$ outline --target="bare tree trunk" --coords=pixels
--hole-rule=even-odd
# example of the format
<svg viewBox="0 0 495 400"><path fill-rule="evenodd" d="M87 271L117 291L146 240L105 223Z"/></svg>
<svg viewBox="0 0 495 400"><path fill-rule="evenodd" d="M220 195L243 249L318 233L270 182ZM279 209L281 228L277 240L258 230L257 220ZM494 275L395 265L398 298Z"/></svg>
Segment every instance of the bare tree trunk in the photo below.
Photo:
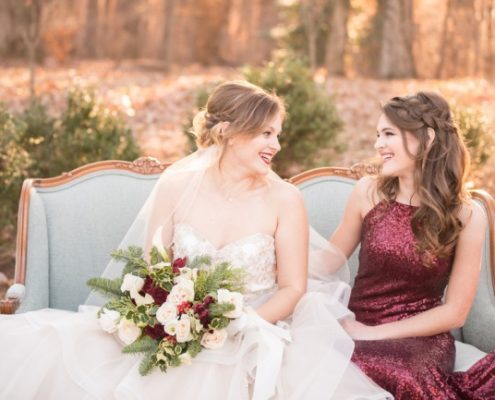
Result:
<svg viewBox="0 0 495 400"><path fill-rule="evenodd" d="M487 10L488 21L487 22L487 41L485 75L490 78L495 77L494 64L493 59L494 61L494 48L493 43L495 39L493 36L493 21L494 17L493 14L494 4L494 0L489 0Z"/></svg>
<svg viewBox="0 0 495 400"><path fill-rule="evenodd" d="M317 49L318 31L323 21L326 2L325 0L301 0L300 7L301 19L307 35L308 45L308 53L311 71L314 73L318 65L317 54Z"/></svg>
<svg viewBox="0 0 495 400"><path fill-rule="evenodd" d="M174 18L175 4L175 0L165 0L165 22L164 37L163 58L165 63L165 67L166 71L169 71L171 64L171 57L172 37Z"/></svg>
<svg viewBox="0 0 495 400"><path fill-rule="evenodd" d="M385 2L381 49L380 52L379 77L387 79L392 78L406 78L415 76L415 68L412 50L413 22L412 13L412 0L382 0Z"/></svg>
<svg viewBox="0 0 495 400"><path fill-rule="evenodd" d="M84 51L86 56L92 58L97 57L97 44L99 40L98 30L99 26L98 13L98 0L88 0L87 5L86 14L85 29L84 38L85 46Z"/></svg>
<svg viewBox="0 0 495 400"><path fill-rule="evenodd" d="M22 35L27 51L30 78L29 82L30 98L32 102L36 95L36 91L35 87L36 81L36 56L41 34L41 30L43 7L44 0L33 0L27 3L11 0L10 4L22 26Z"/></svg>
<svg viewBox="0 0 495 400"><path fill-rule="evenodd" d="M329 75L340 76L345 76L345 67L344 63L345 51L348 37L347 30L347 24L350 5L348 0L336 0L331 15L331 21L328 34L326 49L326 66Z"/></svg>

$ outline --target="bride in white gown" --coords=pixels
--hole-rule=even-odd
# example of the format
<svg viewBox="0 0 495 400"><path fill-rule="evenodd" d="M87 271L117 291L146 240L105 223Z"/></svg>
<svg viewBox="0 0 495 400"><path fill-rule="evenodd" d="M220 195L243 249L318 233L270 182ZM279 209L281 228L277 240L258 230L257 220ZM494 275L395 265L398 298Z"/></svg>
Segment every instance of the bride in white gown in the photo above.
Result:
<svg viewBox="0 0 495 400"><path fill-rule="evenodd" d="M0 399L158 399L171 397L181 399L391 399L390 395L368 379L350 360L354 344L341 326L338 320L351 314L346 308L349 286L337 278L340 257L323 238L321 246L316 245L317 237L314 233L309 244L308 225L302 197L296 189L276 176L270 169L271 158L280 150L278 139L284 114L283 105L277 97L245 82L228 82L219 86L210 97L205 111L195 119L195 130L200 150L166 170L121 245L135 244L150 248L152 235L161 227L163 243L170 244L174 258L209 255L214 261L226 261L247 271L245 301L254 311L248 312L231 327L228 339L222 349L204 350L188 365L170 369L165 373L158 370L143 378L139 373L140 356L122 354L120 343L100 328L96 315L98 296L91 295L88 301L77 313L50 309L9 316L0 316ZM121 267L114 263L107 267L104 276L115 276Z"/></svg>

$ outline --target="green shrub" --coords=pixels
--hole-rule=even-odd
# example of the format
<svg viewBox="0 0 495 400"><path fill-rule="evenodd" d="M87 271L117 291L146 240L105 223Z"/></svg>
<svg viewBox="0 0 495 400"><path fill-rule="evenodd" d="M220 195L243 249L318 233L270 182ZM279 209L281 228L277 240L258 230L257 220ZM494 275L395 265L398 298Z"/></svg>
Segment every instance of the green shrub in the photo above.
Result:
<svg viewBox="0 0 495 400"><path fill-rule="evenodd" d="M286 57L269 63L263 68L248 67L244 71L245 76L248 81L275 93L283 98L287 111L287 115L284 122L281 140L282 151L277 155L274 161L276 172L285 177L304 169L330 163L331 157L328 152L326 157L321 157L321 150L332 150L340 153L343 149L343 145L338 142L338 134L342 127L342 123L331 98L316 85L311 76L308 68L301 60L291 57Z"/></svg>
<svg viewBox="0 0 495 400"><path fill-rule="evenodd" d="M112 159L132 160L139 156L139 150L133 139L131 130L126 126L125 122L117 112L111 110L103 104L97 101L93 92L77 88L69 93L66 110L61 117L54 135L54 146L56 162L52 165L51 174L57 174L94 161Z"/></svg>
<svg viewBox="0 0 495 400"><path fill-rule="evenodd" d="M493 150L493 132L485 120L483 116L479 111L472 108L467 108L456 105L452 107L454 119L456 122L463 136L471 157L471 167L474 170L484 165L489 159Z"/></svg>
<svg viewBox="0 0 495 400"><path fill-rule="evenodd" d="M133 139L132 133L118 113L99 103L91 92L78 88L69 94L66 109L59 118L53 118L39 99L32 101L22 113L14 115L0 105L0 232L5 242L0 247L0 260L11 257L3 257L5 252L12 252L15 247L13 237L21 186L24 179L28 177L46 177L55 176L90 162L108 159L133 160L139 156L139 151Z"/></svg>
<svg viewBox="0 0 495 400"><path fill-rule="evenodd" d="M262 68L247 67L243 70L246 80L282 97L286 106L287 114L280 139L282 151L278 153L274 160L274 168L282 177L287 177L304 169L330 163L332 153L343 151L343 145L337 141L338 134L342 127L342 122L338 115L332 99L323 92L313 81L308 68L302 61L289 57L272 62ZM196 111L204 107L208 97L216 84L203 87L197 92ZM193 112L183 130L188 136L191 149L195 149L194 138L190 133L192 125Z"/></svg>
<svg viewBox="0 0 495 400"><path fill-rule="evenodd" d="M0 232L6 226L15 224L17 206L21 187L23 181L28 174L32 166L33 162L29 154L20 143L22 135L21 134L23 126L0 104L0 209Z"/></svg>

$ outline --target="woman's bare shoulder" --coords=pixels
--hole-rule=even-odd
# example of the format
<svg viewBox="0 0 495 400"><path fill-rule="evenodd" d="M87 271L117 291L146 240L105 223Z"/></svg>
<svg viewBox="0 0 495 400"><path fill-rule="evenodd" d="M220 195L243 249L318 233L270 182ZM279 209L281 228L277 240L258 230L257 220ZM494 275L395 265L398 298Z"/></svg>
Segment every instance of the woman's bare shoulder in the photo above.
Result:
<svg viewBox="0 0 495 400"><path fill-rule="evenodd" d="M285 204L297 202L302 202L303 198L301 193L297 187L291 183L283 180L278 180L273 182L270 186L269 192L271 197L276 200L280 204Z"/></svg>

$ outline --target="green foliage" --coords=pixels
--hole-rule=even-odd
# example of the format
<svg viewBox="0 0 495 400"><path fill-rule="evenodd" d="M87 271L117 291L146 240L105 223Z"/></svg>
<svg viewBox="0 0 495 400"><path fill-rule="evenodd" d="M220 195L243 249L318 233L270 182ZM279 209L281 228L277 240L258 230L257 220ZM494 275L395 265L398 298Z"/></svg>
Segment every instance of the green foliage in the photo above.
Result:
<svg viewBox="0 0 495 400"><path fill-rule="evenodd" d="M216 291L222 287L231 291L242 292L244 284L245 276L244 270L237 268L233 268L227 263L221 263L216 265L214 269L198 271L198 275L195 284L196 298L201 299L207 295Z"/></svg>
<svg viewBox="0 0 495 400"><path fill-rule="evenodd" d="M52 117L40 99L35 99L29 103L25 110L18 114L9 113L4 106L0 105L0 194L2 201L0 205L0 231L9 226L15 225L20 191L23 180L29 177L35 178L55 176L90 162L106 159L116 159L133 160L140 154L133 140L131 132L125 125L124 121L118 114L96 100L95 95L85 89L76 89L69 93L66 109L59 118Z"/></svg>
<svg viewBox="0 0 495 400"><path fill-rule="evenodd" d="M148 336L144 335L138 339L134 342L124 347L122 350L123 353L145 353L157 351L156 350L158 346L158 342Z"/></svg>
<svg viewBox="0 0 495 400"><path fill-rule="evenodd" d="M103 104L97 101L93 92L81 89L75 89L69 93L66 110L62 115L60 121L60 128L57 133L57 158L59 171L69 170L81 165L99 160L114 159L133 160L139 155L138 149L133 140L131 131L126 126L124 121L117 112L111 110ZM66 156L71 153L71 157Z"/></svg>
<svg viewBox="0 0 495 400"><path fill-rule="evenodd" d="M150 352L145 354L140 364L139 369L141 376L145 376L149 374L155 366L154 361L155 356L153 352Z"/></svg>
<svg viewBox="0 0 495 400"><path fill-rule="evenodd" d="M471 158L472 169L475 170L485 164L489 159L493 150L493 132L485 120L483 116L479 111L472 108L465 108L457 105L452 108L453 110L454 119L456 122L468 148Z"/></svg>
<svg viewBox="0 0 495 400"><path fill-rule="evenodd" d="M122 283L122 279L118 278L114 280L100 277L95 278L90 278L87 282L87 286L91 289L110 297L119 297L122 293L120 289Z"/></svg>
<svg viewBox="0 0 495 400"><path fill-rule="evenodd" d="M292 174L296 168L300 170L321 165L331 162L330 158L322 159L319 155L320 150L329 149L338 152L343 151L343 145L338 142L338 134L342 127L342 121L338 115L332 99L321 90L314 82L306 65L299 59L289 56L271 62L263 68L248 67L244 71L247 80L282 97L286 106L287 114L283 127L283 131L280 139L282 150L274 160L274 168L282 176L286 177Z"/></svg>
<svg viewBox="0 0 495 400"><path fill-rule="evenodd" d="M114 260L126 263L123 272L122 276L128 273L134 273L140 276L144 274L139 272L139 271L146 268L147 264L143 257L143 250L138 246L130 246L126 249L118 249L112 252L111 255Z"/></svg>
<svg viewBox="0 0 495 400"><path fill-rule="evenodd" d="M33 164L33 161L27 150L21 145L22 133L23 127L19 125L19 121L0 104L0 197L2 200L0 203L0 232L4 226L15 224L16 213L22 182L28 174Z"/></svg>

